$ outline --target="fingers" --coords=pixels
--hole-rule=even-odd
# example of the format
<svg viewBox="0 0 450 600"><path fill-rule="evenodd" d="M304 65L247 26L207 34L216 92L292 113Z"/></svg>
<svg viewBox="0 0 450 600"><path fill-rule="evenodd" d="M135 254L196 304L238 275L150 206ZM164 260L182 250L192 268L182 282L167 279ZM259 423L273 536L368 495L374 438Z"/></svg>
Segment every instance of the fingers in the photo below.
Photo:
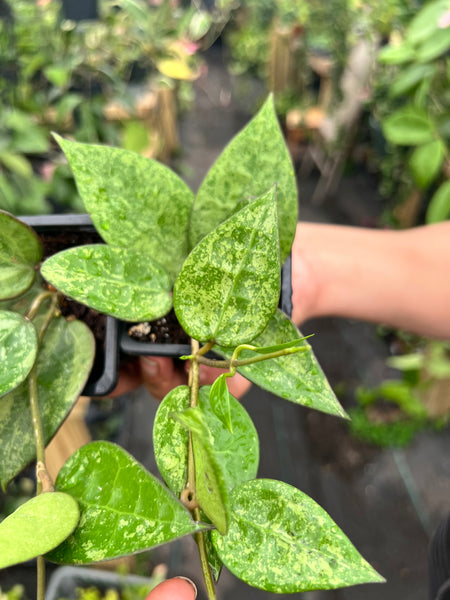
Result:
<svg viewBox="0 0 450 600"><path fill-rule="evenodd" d="M118 382L113 391L107 397L116 397L133 391L140 387L142 383L142 379L140 366L138 360L132 360L124 362L120 366Z"/></svg>
<svg viewBox="0 0 450 600"><path fill-rule="evenodd" d="M121 365L118 385L108 397L115 397L132 391L144 384L149 393L157 400L161 400L174 388L180 385L187 385L188 377L189 361L180 367L175 364L172 358L155 356L141 356L137 359L127 362ZM238 399L251 388L251 383L237 373L234 377L227 379L227 385L231 394ZM211 385L219 375L228 371L211 367L200 365L200 385Z"/></svg>
<svg viewBox="0 0 450 600"><path fill-rule="evenodd" d="M139 360L141 380L151 395L157 400L161 400L175 387L188 384L188 378L185 371L176 367L172 358L152 356L141 356Z"/></svg>
<svg viewBox="0 0 450 600"><path fill-rule="evenodd" d="M154 588L146 598L146 600L194 600L197 596L197 590L195 584L189 579L180 577L176 577L165 581Z"/></svg>

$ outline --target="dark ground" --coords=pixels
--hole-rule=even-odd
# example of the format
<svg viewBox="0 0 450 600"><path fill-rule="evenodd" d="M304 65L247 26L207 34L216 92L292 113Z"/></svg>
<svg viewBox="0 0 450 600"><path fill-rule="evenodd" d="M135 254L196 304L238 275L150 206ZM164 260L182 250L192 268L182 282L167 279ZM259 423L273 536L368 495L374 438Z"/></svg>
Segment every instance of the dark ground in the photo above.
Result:
<svg viewBox="0 0 450 600"><path fill-rule="evenodd" d="M251 588L224 571L218 586L219 600L256 600L275 597L312 600L427 600L427 548L432 531L450 508L450 437L447 432L420 434L408 448L399 450L379 450L351 438L340 420L288 403L255 387L242 400L258 430L261 442L261 462L259 476L283 480L301 489L326 509L363 555L387 580L386 584L369 585L339 590L277 596ZM180 129L183 155L178 161L185 178L195 190L208 168L230 138L250 117L263 91L259 85L247 80L231 80L223 67L220 54L214 54L210 61L208 76L196 83L195 108L182 118ZM301 328L305 334L316 333L311 343L332 387L345 390L341 398L345 407L352 402L355 388L360 384L375 385L391 373L384 364L389 350L372 325L355 321L333 318L310 321ZM299 182L301 220L365 225L373 223L382 211L383 203L376 190L376 181L361 170L342 180L337 196L320 207L311 206L310 200L314 187L314 179ZM121 432L121 442L144 465L156 472L151 443L151 424L157 404L142 391L127 400L128 409ZM201 577L195 545L191 538L157 549L152 556L154 563L165 562L169 567L169 575L183 574L200 583ZM6 590L14 581L4 571L0 583ZM14 571L15 580L28 578ZM199 600L206 597L200 588Z"/></svg>

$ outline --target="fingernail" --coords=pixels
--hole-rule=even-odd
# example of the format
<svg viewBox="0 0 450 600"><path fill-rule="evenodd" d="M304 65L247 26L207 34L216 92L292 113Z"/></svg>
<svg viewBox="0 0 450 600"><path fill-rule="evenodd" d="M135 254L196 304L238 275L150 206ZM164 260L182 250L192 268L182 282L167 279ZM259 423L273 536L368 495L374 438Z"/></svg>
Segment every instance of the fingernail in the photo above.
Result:
<svg viewBox="0 0 450 600"><path fill-rule="evenodd" d="M159 375L159 363L147 357L143 357L143 361L146 374L151 377L155 377Z"/></svg>
<svg viewBox="0 0 450 600"><path fill-rule="evenodd" d="M197 598L197 595L198 591L196 586L194 582L188 578L183 576L177 576L176 578L184 580L189 583L192 587L195 595L194 598Z"/></svg>

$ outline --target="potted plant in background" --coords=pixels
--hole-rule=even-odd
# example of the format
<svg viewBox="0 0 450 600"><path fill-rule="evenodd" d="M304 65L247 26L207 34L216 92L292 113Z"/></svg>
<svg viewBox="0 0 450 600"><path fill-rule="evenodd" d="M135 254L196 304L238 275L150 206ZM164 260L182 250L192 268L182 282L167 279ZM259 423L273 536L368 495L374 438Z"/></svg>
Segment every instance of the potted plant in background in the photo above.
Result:
<svg viewBox="0 0 450 600"><path fill-rule="evenodd" d="M203 35L204 29L195 25L202 13L196 9L180 7L173 11L167 3L152 6L143 0L132 2L121 0L101 3L98 19L78 22L65 18L60 2L39 3L17 0L8 4L10 19L0 21L0 133L3 141L0 150L0 208L16 214L42 214L52 212L79 212L82 207L69 173L59 160L60 154L50 135L52 129L84 142L109 144L125 147L152 157L167 160L178 147L177 128L177 115L189 102L191 81L200 74L197 37Z"/></svg>
<svg viewBox="0 0 450 600"><path fill-rule="evenodd" d="M440 0L434 0L423 7L410 21L403 31L394 33L390 43L381 50L379 55L382 92L381 98L387 95L388 101L375 102L375 113L381 124L383 133L388 143L385 160L392 168L387 174L398 188L396 195L402 199L394 211L400 225L406 227L418 224L424 211L427 224L446 219L450 216L449 145L448 119L449 113L448 94L448 73L446 67L446 57L450 44L450 32L448 4ZM384 180L385 187L390 183Z"/></svg>
<svg viewBox="0 0 450 600"><path fill-rule="evenodd" d="M196 197L176 174L159 163L119 149L76 143L56 137L69 161L86 208L105 243L70 248L48 258L40 268L41 247L34 233L13 217L2 212L1 274L9 297L27 294L25 317L11 310L2 310L2 350L8 358L8 368L2 368L0 414L2 449L0 480L3 487L35 456L38 495L0 523L0 565L4 567L38 556L38 599L44 595L44 557L58 563L86 564L142 551L191 533L197 540L208 598L216 598L214 585L224 564L246 583L266 590L283 593L383 581L382 577L365 561L323 509L302 492L282 482L256 478L259 454L258 435L247 411L229 394L226 383L236 372L289 401L345 418L345 413L332 392L309 346L286 314L278 309L281 265L289 254L297 223L297 196L294 170L269 98L254 119L232 140L206 176ZM68 321L57 315L60 293L119 319L142 322L165 314L174 306L176 316L191 340L190 385L177 387L161 402L153 428L156 461L167 488L118 445L100 441L84 445L65 463L53 485L45 465L44 447L68 411L85 382L93 359L93 339L87 327L76 320ZM200 364L228 369L210 386L199 386ZM53 287L44 291L33 288L43 276ZM224 359L208 358L212 349Z"/></svg>

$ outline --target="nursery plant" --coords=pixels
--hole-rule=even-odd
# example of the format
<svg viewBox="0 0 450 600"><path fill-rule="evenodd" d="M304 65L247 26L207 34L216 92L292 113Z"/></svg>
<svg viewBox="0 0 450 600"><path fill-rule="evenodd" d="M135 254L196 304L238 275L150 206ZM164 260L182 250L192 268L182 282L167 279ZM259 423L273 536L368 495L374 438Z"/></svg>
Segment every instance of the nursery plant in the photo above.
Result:
<svg viewBox="0 0 450 600"><path fill-rule="evenodd" d="M244 407L228 392L227 381L237 372L285 400L346 419L345 415L317 362L309 344L288 317L277 308L280 290L280 266L290 253L297 220L296 176L269 97L253 120L229 143L207 174L196 195L168 167L125 150L79 143L55 136L69 162L86 209L105 243L65 249L41 263L42 248L36 234L9 214L1 212L0 273L4 309L0 313L1 332L0 425L1 454L0 481L3 488L32 460L36 461L37 495L0 523L0 567L4 567L38 556L38 598L44 598L44 562L87 564L143 551L190 534L196 539L209 600L216 598L215 585L223 564L247 584L272 592L285 593L332 588L384 580L363 558L326 512L307 495L282 481L257 478L259 444L257 431ZM44 446L58 428L82 389L92 363L93 341L85 324L59 316L58 301L64 295L130 323L156 319L174 308L178 320L191 339L189 385L176 387L161 402L152 428L156 460L165 485L118 445L104 441L91 442L74 452L52 483L45 467ZM204 364L223 369L211 386L199 386L199 368Z"/></svg>
<svg viewBox="0 0 450 600"><path fill-rule="evenodd" d="M385 138L390 145L388 149L390 156L400 156L399 173L390 175L404 182L408 193L417 188L428 199L425 218L428 224L448 219L450 215L449 150L449 118L450 110L448 90L449 75L448 66L448 51L450 47L450 15L448 3L444 0L434 0L425 4L411 20L402 35L398 34L379 54L380 63L384 65L382 72L388 84L383 91L387 94L387 100L382 101L378 110Z"/></svg>

